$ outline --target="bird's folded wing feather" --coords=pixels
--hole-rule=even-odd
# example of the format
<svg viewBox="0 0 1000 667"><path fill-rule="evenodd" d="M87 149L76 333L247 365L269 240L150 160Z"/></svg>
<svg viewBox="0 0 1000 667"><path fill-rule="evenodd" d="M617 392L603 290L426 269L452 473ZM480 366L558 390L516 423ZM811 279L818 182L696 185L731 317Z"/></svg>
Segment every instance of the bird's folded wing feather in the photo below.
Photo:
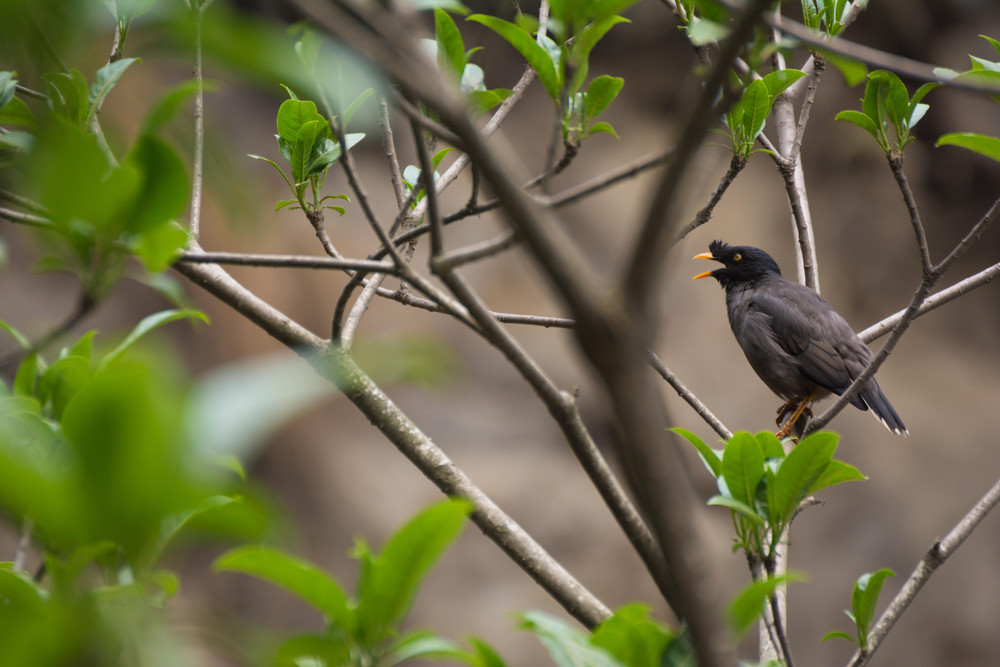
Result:
<svg viewBox="0 0 1000 667"><path fill-rule="evenodd" d="M849 368L852 364L843 357L841 341L851 343L856 336L847 323L812 290L783 280L775 289L757 291L753 298L752 308L770 316L770 325L775 341L796 360L801 370L810 380L835 393L842 393L851 383L853 376Z"/></svg>

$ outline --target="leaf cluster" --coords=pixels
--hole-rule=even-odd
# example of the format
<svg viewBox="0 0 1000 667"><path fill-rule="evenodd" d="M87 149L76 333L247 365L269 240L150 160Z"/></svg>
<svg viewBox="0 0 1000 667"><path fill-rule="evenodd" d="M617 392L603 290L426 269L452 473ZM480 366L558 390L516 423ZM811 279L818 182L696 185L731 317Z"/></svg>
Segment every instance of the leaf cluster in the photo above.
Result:
<svg viewBox="0 0 1000 667"><path fill-rule="evenodd" d="M629 20L617 15L631 5L635 0L561 0L551 3L551 16L545 33L541 33L538 19L519 14L518 21L513 23L489 15L475 14L467 19L482 24L496 33L516 49L536 72L549 97L562 109L561 125L564 141L572 145L596 133L607 133L618 137L612 126L605 122L595 122L595 118L607 109L624 85L624 79L604 75L597 77L584 88L589 72L589 58L593 49L614 26Z"/></svg>
<svg viewBox="0 0 1000 667"><path fill-rule="evenodd" d="M0 621L8 634L0 647L0 663L14 665L79 664L92 660L102 664L117 664L123 652L142 657L151 651L151 633L158 632L157 609L179 589L178 577L160 564L164 551L192 528L224 525L226 534L237 532L243 540L258 537L267 522L261 508L231 476L197 456L183 429L186 409L182 390L165 364L136 352L135 345L158 327L181 319L206 320L199 311L171 310L145 317L115 348L98 353L93 330L63 348L52 361L31 350L26 337L5 322L0 327L28 352L9 386L0 382L0 509L23 520L25 529L42 551L43 569L33 578L12 563L0 565Z"/></svg>
<svg viewBox="0 0 1000 667"><path fill-rule="evenodd" d="M736 535L735 548L741 548L768 566L773 563L775 550L803 500L808 496L822 489L846 482L866 479L855 467L833 458L840 437L833 432L818 432L807 436L786 454L781 442L770 432L762 432L755 435L745 432L735 433L722 450L714 450L693 433L684 429L672 429L694 446L706 467L716 480L719 493L708 500L709 504L731 509Z"/></svg>
<svg viewBox="0 0 1000 667"><path fill-rule="evenodd" d="M885 70L877 70L869 73L862 103L862 111L846 110L837 114L836 119L852 123L862 128L875 138L883 152L888 156L901 154L902 150L914 138L911 134L912 129L922 119L929 107L921 101L928 93L940 84L936 82L925 83L910 97L905 85L896 74ZM890 127L895 135L890 138Z"/></svg>
<svg viewBox="0 0 1000 667"><path fill-rule="evenodd" d="M504 663L482 640L470 639L470 649L428 632L416 631L399 635L399 625L409 611L419 588L430 569L461 531L472 508L466 500L453 499L437 503L419 512L389 538L380 552L373 552L363 540L358 539L354 553L360 564L355 596L349 597L337 580L314 565L278 549L258 545L241 547L225 553L214 562L215 570L244 573L282 587L323 613L325 628L322 633L298 635L286 641L277 649L273 664L294 666L311 659L313 665L346 666L395 665L411 659L445 659L479 667L494 667Z"/></svg>
<svg viewBox="0 0 1000 667"><path fill-rule="evenodd" d="M346 211L342 206L324 205L324 201L337 199L350 200L346 194L320 196L328 170L344 154L344 149L337 140L328 120L319 113L314 102L300 99L286 86L290 98L282 103L276 115L277 140L280 153L289 166L289 175L274 161L262 156L250 154L251 158L265 161L277 170L289 188L294 198L277 202L276 211L287 206L315 213L323 209L331 209L343 215ZM345 126L363 102L374 93L374 89L367 89L344 111L343 122ZM364 133L345 134L346 151L350 149L365 137Z"/></svg>
<svg viewBox="0 0 1000 667"><path fill-rule="evenodd" d="M961 73L943 69L935 71L944 78L960 82L979 85L997 91L988 95L1000 104L1000 61L990 61L970 54L971 69ZM936 146L951 145L967 149L1000 162L1000 137L969 132L943 134L937 141ZM991 45L1000 56L1000 42L985 35L979 35Z"/></svg>
<svg viewBox="0 0 1000 667"><path fill-rule="evenodd" d="M760 78L753 79L744 86L737 76L733 74L733 84L744 89L740 99L732 105L725 115L724 119L734 154L745 159L755 152L753 147L757 137L763 130L767 119L778 96L796 81L805 76L803 71L791 69L784 69L771 72Z"/></svg>

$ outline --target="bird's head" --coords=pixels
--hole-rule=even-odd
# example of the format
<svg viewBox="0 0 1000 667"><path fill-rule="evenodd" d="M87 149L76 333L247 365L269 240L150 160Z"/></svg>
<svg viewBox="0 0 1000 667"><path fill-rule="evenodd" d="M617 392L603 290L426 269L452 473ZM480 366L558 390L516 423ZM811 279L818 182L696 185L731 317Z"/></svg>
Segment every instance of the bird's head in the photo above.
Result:
<svg viewBox="0 0 1000 667"><path fill-rule="evenodd" d="M721 268L695 275L694 279L712 276L725 288L742 284L752 283L768 276L781 276L780 268L770 255L758 248L750 246L734 246L717 239L709 245L709 252L699 254L694 258L713 260L724 264Z"/></svg>

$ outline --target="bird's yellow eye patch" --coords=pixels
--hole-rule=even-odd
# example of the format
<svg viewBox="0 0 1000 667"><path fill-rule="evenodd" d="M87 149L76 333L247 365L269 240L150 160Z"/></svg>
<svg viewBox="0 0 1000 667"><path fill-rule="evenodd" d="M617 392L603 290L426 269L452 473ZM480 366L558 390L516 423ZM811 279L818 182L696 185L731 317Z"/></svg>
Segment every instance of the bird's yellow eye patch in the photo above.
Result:
<svg viewBox="0 0 1000 667"><path fill-rule="evenodd" d="M740 261L742 257L741 254L738 253L733 256L733 261Z"/></svg>

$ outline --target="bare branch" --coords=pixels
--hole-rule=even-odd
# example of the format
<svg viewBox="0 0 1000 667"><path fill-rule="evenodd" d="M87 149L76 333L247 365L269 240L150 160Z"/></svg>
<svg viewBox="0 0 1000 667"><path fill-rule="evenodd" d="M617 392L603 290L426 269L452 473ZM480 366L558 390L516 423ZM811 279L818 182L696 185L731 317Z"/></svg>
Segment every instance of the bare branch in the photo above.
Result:
<svg viewBox="0 0 1000 667"><path fill-rule="evenodd" d="M189 251L182 254L175 262L208 263L265 267L363 271L367 272L397 274L395 267L391 262L364 259L336 258L301 255L282 255L203 251L193 252Z"/></svg>

